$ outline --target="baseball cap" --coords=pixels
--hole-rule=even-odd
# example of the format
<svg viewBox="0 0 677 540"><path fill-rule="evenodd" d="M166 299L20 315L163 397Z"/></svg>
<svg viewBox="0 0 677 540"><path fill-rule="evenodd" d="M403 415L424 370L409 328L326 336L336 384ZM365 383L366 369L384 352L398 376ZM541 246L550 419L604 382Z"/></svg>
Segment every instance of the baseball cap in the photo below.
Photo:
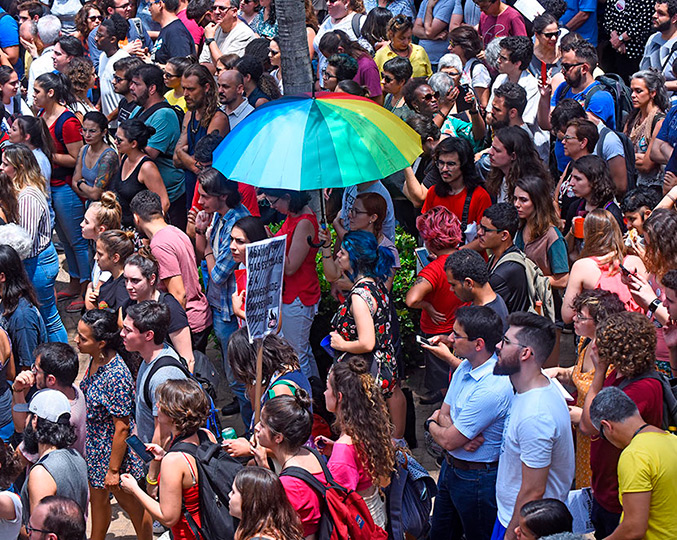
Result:
<svg viewBox="0 0 677 540"><path fill-rule="evenodd" d="M65 418L66 422L70 420L71 407L67 397L62 392L51 389L44 389L35 393L30 402L26 404L16 404L13 411L20 412L30 412L43 419L56 423L67 412L69 416Z"/></svg>

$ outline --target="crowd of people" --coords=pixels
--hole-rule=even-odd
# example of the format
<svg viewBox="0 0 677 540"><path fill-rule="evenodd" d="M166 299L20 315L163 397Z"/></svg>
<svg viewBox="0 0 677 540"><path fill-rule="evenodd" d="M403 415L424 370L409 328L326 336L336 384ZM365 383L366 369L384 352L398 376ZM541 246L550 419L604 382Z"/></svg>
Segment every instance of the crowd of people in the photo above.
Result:
<svg viewBox="0 0 677 540"><path fill-rule="evenodd" d="M236 540L323 540L328 509L318 486L340 486L358 494L367 528L397 538L390 486L405 465L414 462L405 437L413 412L403 388L407 373L395 295L420 314L417 362L425 368L420 404L439 407L423 423L426 446L440 465L437 494L423 534L433 540L579 538L580 498L591 497L591 531L597 539L677 539L677 394L669 384L677 366L677 0L620 0L614 4L572 0L542 0L534 10L500 0L305 0L306 42L316 91L338 92L373 101L395 115L421 137L422 153L411 166L383 178L319 195L232 181L212 166L213 154L225 137L254 110L285 95L285 36L273 0L25 0L0 3L0 537L71 540L104 540L111 524L113 496L142 540L163 532L177 539L214 540L200 532L221 512ZM279 327L251 344L247 335L246 246L274 235L287 237ZM227 483L228 500L205 508L208 483L196 447L215 448L238 467ZM397 246L399 234L413 235L420 268L405 291L394 286L401 264ZM319 271L339 304L321 349L311 336L322 295ZM200 370L209 365L207 348L227 380L233 400L218 407ZM325 226L318 197L329 199L330 227ZM69 334L61 316L67 312L81 317ZM564 339L575 342L575 359L561 354ZM62 265L69 283L54 288ZM231 437L236 414L245 428ZM329 365L314 355L332 353Z"/></svg>

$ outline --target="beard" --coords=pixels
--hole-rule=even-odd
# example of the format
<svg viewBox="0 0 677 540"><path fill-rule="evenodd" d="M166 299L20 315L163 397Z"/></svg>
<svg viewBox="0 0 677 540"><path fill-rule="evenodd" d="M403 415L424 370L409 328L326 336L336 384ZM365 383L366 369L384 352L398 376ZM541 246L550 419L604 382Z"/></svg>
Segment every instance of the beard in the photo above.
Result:
<svg viewBox="0 0 677 540"><path fill-rule="evenodd" d="M670 20L669 20L662 23L653 26L653 30L657 31L658 32L665 32L669 30L671 26L671 24Z"/></svg>
<svg viewBox="0 0 677 540"><path fill-rule="evenodd" d="M203 108L205 103L205 100L203 96L199 101L197 100L188 104L187 102L187 109L191 111L199 110Z"/></svg>
<svg viewBox="0 0 677 540"><path fill-rule="evenodd" d="M565 75L565 79L568 85L573 88L577 88L580 84L582 79L580 72L575 76L573 76Z"/></svg>
<svg viewBox="0 0 677 540"><path fill-rule="evenodd" d="M506 375L508 376L520 372L520 364L518 354L514 354L512 357L502 356L500 351L498 355L498 360L494 367L493 374L496 375Z"/></svg>
<svg viewBox="0 0 677 540"><path fill-rule="evenodd" d="M27 452L31 454L38 454L39 450L38 445L37 434L33 427L31 421L26 426L23 433L23 439L24 447Z"/></svg>
<svg viewBox="0 0 677 540"><path fill-rule="evenodd" d="M147 102L149 98L149 93L147 89L146 89L143 94L139 95L136 99L136 103L143 108Z"/></svg>

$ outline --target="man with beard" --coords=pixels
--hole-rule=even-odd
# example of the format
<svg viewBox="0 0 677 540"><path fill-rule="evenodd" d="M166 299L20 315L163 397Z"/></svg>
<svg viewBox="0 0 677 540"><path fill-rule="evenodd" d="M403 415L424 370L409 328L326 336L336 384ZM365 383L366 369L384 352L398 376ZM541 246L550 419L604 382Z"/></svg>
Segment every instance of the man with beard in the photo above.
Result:
<svg viewBox="0 0 677 540"><path fill-rule="evenodd" d="M171 224L185 231L187 220L185 182L184 172L174 165L173 154L180 135L180 124L177 112L165 100L163 94L164 85L162 69L155 65L142 65L132 73L129 88L132 95L140 107L131 114L129 118L137 118L155 129L155 134L151 136L145 149L146 154L155 162L164 182L170 202L170 207L168 213Z"/></svg>
<svg viewBox="0 0 677 540"><path fill-rule="evenodd" d="M12 405L25 405L31 390L37 390L50 389L59 391L69 400L71 424L74 428L76 435L72 447L84 456L85 452L86 420L86 402L81 390L74 382L78 375L79 365L78 355L70 345L63 343L53 342L38 345L34 352L35 362L30 370L19 372L12 385ZM26 415L13 408L13 422L17 433L23 432L26 421ZM19 451L26 463L33 463L37 460L36 456L26 450L20 444Z"/></svg>
<svg viewBox="0 0 677 540"><path fill-rule="evenodd" d="M496 478L504 424L514 392L507 378L493 375L497 360L495 348L502 335L501 320L493 310L485 306L464 306L457 310L453 330L448 340L456 356L464 359L454 372L443 405L423 424L438 445L446 450L438 482L439 489L432 518L431 538L459 539L463 537L481 540L490 540L496 513Z"/></svg>
<svg viewBox="0 0 677 540"><path fill-rule="evenodd" d="M662 72L666 80L665 86L672 98L677 90L677 76L674 72L672 65L675 59L677 50L677 0L669 0L665 2L656 2L652 21L652 27L656 32L650 36L644 50L643 57L640 62L640 71L652 68Z"/></svg>
<svg viewBox="0 0 677 540"><path fill-rule="evenodd" d="M201 65L192 65L184 71L181 82L188 112L184 119L181 135L174 151L173 161L176 166L185 170L186 210L190 208L196 184L196 178L199 171L194 155L196 145L201 138L210 133L217 132L224 137L230 130L228 117L223 111L219 110L217 96L213 77L207 68Z"/></svg>
<svg viewBox="0 0 677 540"><path fill-rule="evenodd" d="M521 127L531 136L540 158L547 164L549 160L550 143L549 134L540 130L536 124L527 124L522 117L527 105L527 94L525 89L517 83L508 81L494 89L491 110L487 117L494 133L502 127L513 126Z"/></svg>
<svg viewBox="0 0 677 540"><path fill-rule="evenodd" d="M87 466L83 457L76 451L70 448L76 438L76 433L70 422L70 405L65 395L57 390L44 389L34 395L29 404L16 405L14 409L28 414L24 434L24 445L27 451L38 455L39 459L28 473L21 491L24 523L29 523L31 513L44 497L56 495L75 500L83 510L87 508L88 494Z"/></svg>
<svg viewBox="0 0 677 540"><path fill-rule="evenodd" d="M244 77L238 70L233 69L229 70L223 70L218 77L218 95L219 101L228 117L230 129L234 129L236 125L252 112L254 108L244 96Z"/></svg>
<svg viewBox="0 0 677 540"><path fill-rule="evenodd" d="M573 480L575 467L573 440L568 406L555 384L542 372L542 366L551 353L556 341L556 326L546 318L526 312L515 312L508 317L509 327L498 346L498 361L494 368L494 375L509 375L515 393L503 437L503 447L499 462L496 489L498 512L493 538L516 539L515 529L519 523L520 510L526 502L544 498L553 498L565 501Z"/></svg>

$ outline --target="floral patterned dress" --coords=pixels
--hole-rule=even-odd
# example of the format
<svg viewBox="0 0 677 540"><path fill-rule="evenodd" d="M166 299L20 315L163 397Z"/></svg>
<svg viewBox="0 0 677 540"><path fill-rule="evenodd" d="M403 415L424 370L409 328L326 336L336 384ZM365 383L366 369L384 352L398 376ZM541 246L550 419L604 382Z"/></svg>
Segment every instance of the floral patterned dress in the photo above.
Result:
<svg viewBox="0 0 677 540"><path fill-rule="evenodd" d="M134 429L133 413L135 384L128 368L120 356L116 355L112 360L98 369L96 373L90 375L91 361L80 387L85 397L87 408L86 433L86 451L89 483L93 488L104 489L104 480L108 469L115 429L113 418L130 417L130 430ZM128 449L120 467L120 473L128 473L138 479L143 476L143 464L140 458Z"/></svg>
<svg viewBox="0 0 677 540"><path fill-rule="evenodd" d="M374 324L376 344L372 353L372 360L371 373L387 398L392 394L392 388L397 373L397 369L392 338L391 313L389 303L388 292L384 284L364 280L355 283L332 320L332 327L347 341L358 341L358 336L355 320L350 310L353 294L362 297L369 307ZM341 361L347 353L344 353L337 361ZM374 309L372 298L377 305Z"/></svg>

